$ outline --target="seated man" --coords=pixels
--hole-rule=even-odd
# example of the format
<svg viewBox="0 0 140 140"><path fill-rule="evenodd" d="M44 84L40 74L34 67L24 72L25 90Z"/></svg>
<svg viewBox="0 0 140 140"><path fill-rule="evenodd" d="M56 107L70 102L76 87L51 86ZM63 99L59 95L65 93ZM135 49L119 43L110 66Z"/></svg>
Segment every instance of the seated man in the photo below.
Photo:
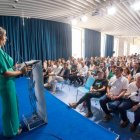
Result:
<svg viewBox="0 0 140 140"><path fill-rule="evenodd" d="M86 102L86 107L87 105L88 110L87 114L84 116L88 117L92 117L93 115L91 111L91 104L90 99L94 97L94 98L98 98L104 95L106 92L107 85L108 83L106 79L104 79L104 72L102 71L98 71L97 74L98 77L95 81L93 85L90 90L90 92L84 95L77 103L73 103L69 104L71 106L69 107L75 108L80 104L83 102Z"/></svg>
<svg viewBox="0 0 140 140"><path fill-rule="evenodd" d="M57 91L56 90L56 86L57 82L63 82L63 81L68 79L69 77L70 70L68 68L68 64L66 63L64 63L64 66L58 74L58 75L53 76L51 82L49 83L53 83L53 92Z"/></svg>
<svg viewBox="0 0 140 140"><path fill-rule="evenodd" d="M105 96L103 96L103 97L100 101L100 105L103 110L105 113L106 114L104 118L104 121L109 121L112 117L110 113L110 111L107 107L107 103L110 102L112 102L115 107L116 110L118 106L121 103L122 99L123 96L127 89L128 85L128 79L123 76L122 75L123 69L120 67L116 67L115 72L115 76L113 76L110 80L107 88L107 92Z"/></svg>
<svg viewBox="0 0 140 140"><path fill-rule="evenodd" d="M129 121L126 114L127 114L126 111L126 110L131 109L134 113L134 121L130 128L130 131L135 131L137 127L140 122L140 73L138 73L135 75L136 81L133 82L129 84L128 88L127 93L125 93L124 97L128 98L127 99L123 99L125 100L119 105L118 109L122 120L120 124L121 127L126 127L128 125Z"/></svg>
<svg viewBox="0 0 140 140"><path fill-rule="evenodd" d="M48 79L47 83L44 84L44 87L52 86L52 91L54 94L56 90L56 86L57 80L59 81L63 81L65 80L61 77L58 77L57 79L57 75L61 72L62 68L59 62L57 62L57 65L53 65L53 68L49 70L51 71L48 73Z"/></svg>
<svg viewBox="0 0 140 140"><path fill-rule="evenodd" d="M83 66L79 69L79 73L78 71L76 78L75 76L76 79L75 79L78 83L79 85L83 85L84 81L84 79L87 75L88 71L88 68L85 64L85 62L81 62L81 66Z"/></svg>
<svg viewBox="0 0 140 140"><path fill-rule="evenodd" d="M71 66L71 70L70 68L71 72L69 76L70 84L75 83L75 80L77 76L78 71L77 68L77 62L76 59L72 65Z"/></svg>
<svg viewBox="0 0 140 140"><path fill-rule="evenodd" d="M68 79L69 78L70 70L68 68L68 64L66 63L64 63L64 67L63 67L58 75L59 76L55 76L55 80L59 81L63 81Z"/></svg>
<svg viewBox="0 0 140 140"><path fill-rule="evenodd" d="M135 74L140 72L140 66L138 61L134 61L136 62L133 62L133 69L131 71L131 75L134 79L135 78Z"/></svg>

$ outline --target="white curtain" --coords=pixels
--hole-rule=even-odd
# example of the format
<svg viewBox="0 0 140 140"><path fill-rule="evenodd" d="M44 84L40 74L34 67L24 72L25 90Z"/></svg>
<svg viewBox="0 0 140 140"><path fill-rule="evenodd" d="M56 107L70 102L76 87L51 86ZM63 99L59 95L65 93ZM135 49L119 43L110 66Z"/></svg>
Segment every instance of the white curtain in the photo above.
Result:
<svg viewBox="0 0 140 140"><path fill-rule="evenodd" d="M105 49L106 39L106 35L107 34L101 33L101 57L105 57Z"/></svg>

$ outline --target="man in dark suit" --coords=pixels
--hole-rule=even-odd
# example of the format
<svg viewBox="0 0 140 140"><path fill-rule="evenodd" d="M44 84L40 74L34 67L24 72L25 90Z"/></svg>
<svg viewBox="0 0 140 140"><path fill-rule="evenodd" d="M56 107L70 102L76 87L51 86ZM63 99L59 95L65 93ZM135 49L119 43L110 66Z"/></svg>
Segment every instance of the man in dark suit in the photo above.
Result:
<svg viewBox="0 0 140 140"><path fill-rule="evenodd" d="M138 74L140 71L140 66L138 61L134 61L136 62L133 62L133 69L131 71L131 76L134 78L137 72Z"/></svg>
<svg viewBox="0 0 140 140"><path fill-rule="evenodd" d="M65 81L66 80L69 78L70 70L69 68L68 70L68 65L69 64L65 63L63 68L61 70L59 74L58 73L58 77L62 77Z"/></svg>
<svg viewBox="0 0 140 140"><path fill-rule="evenodd" d="M48 84L52 86L52 92L55 93L56 91L56 86L57 82L62 82L67 79L68 79L70 71L68 68L68 64L66 63L65 63L63 68L62 68L58 74L59 75L53 75L51 78L50 82L44 84L44 87L47 87L48 85Z"/></svg>

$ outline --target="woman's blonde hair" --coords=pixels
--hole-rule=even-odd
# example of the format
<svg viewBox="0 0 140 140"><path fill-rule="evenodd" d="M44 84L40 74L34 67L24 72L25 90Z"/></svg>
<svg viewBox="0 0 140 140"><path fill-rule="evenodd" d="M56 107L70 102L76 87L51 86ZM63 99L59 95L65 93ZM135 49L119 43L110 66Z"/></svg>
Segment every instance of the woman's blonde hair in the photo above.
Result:
<svg viewBox="0 0 140 140"><path fill-rule="evenodd" d="M6 34L6 30L1 27L0 28L0 45L4 45L3 44L2 42L4 41L2 41L5 34Z"/></svg>
<svg viewBox="0 0 140 140"><path fill-rule="evenodd" d="M0 28L0 38L1 38L6 34L6 30L1 27Z"/></svg>

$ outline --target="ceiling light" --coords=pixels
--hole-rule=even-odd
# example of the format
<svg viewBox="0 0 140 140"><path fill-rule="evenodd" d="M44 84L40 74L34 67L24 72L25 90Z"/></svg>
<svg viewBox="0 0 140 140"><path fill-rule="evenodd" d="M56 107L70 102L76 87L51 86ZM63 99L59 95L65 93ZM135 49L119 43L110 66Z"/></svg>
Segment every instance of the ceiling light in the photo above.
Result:
<svg viewBox="0 0 140 140"><path fill-rule="evenodd" d="M110 7L108 7L107 11L108 15L114 15L116 12L116 7L112 6Z"/></svg>
<svg viewBox="0 0 140 140"><path fill-rule="evenodd" d="M18 3L18 0L13 1L16 3Z"/></svg>
<svg viewBox="0 0 140 140"><path fill-rule="evenodd" d="M75 19L74 19L71 21L72 25L76 25L77 24L77 20Z"/></svg>
<svg viewBox="0 0 140 140"><path fill-rule="evenodd" d="M16 6L17 5L12 5L12 9L13 7L15 10Z"/></svg>
<svg viewBox="0 0 140 140"><path fill-rule="evenodd" d="M87 20L87 16L83 16L82 18L81 16L81 20L84 22L88 21Z"/></svg>
<svg viewBox="0 0 140 140"><path fill-rule="evenodd" d="M131 8L136 11L140 10L140 0L139 2L135 2L135 3L131 5Z"/></svg>

